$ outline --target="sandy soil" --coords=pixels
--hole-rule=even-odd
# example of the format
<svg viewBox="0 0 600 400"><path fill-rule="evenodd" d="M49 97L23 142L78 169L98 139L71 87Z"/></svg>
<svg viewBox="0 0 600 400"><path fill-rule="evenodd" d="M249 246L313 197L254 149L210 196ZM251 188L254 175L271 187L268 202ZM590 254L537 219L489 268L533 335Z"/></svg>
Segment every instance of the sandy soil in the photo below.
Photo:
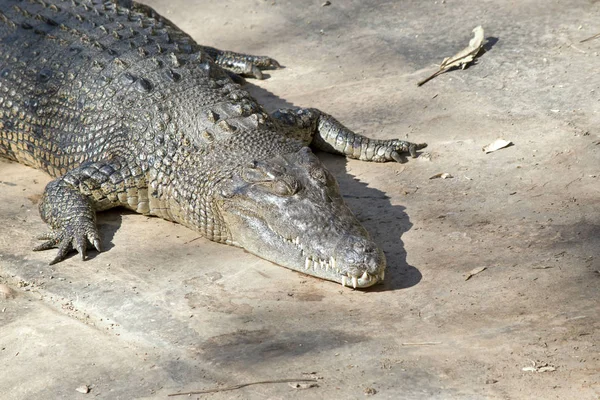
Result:
<svg viewBox="0 0 600 400"><path fill-rule="evenodd" d="M258 385L191 398L230 399L361 399L367 397L397 399L600 399L600 78L598 74L600 40L579 41L600 32L600 3L596 1L466 1L333 1L324 8L321 1L155 0L146 1L203 44L274 57L287 68L270 72L268 80L248 82L247 88L269 109L291 106L318 107L357 131L378 138L399 137L430 144L425 154L405 164L371 164L319 154L338 179L347 201L387 254L389 266L385 284L368 291L355 291L286 270L239 250L198 239L195 233L174 223L116 210L98 216L106 251L82 263L77 256L49 268L52 253L31 253L35 234L45 229L35 205L49 178L42 173L20 165L0 161L0 393L4 399L58 398L157 399L172 393L265 380L318 377L318 387L296 388L284 383ZM476 25L484 26L488 50L469 68L446 73L418 88L416 82L436 70L436 63L466 46ZM498 138L510 139L515 145L486 155L480 148ZM450 173L453 179L429 179L437 173ZM469 271L483 267L487 269L466 280ZM87 395L75 391L83 384L92 388Z"/></svg>

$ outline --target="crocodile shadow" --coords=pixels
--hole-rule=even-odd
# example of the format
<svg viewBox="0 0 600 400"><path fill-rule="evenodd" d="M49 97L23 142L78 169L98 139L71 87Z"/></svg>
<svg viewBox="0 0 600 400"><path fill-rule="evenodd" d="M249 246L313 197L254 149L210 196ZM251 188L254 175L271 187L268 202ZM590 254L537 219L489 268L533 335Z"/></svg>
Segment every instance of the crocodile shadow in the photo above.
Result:
<svg viewBox="0 0 600 400"><path fill-rule="evenodd" d="M115 247L113 240L116 232L121 226L123 218L123 215L130 214L137 214L134 212L121 207L117 207L101 212L97 212L97 225L101 240L102 252L106 252ZM87 259L93 259L101 254L93 248L87 252ZM78 256L73 253L72 255Z"/></svg>
<svg viewBox="0 0 600 400"><path fill-rule="evenodd" d="M243 85L243 89L247 90L254 98L258 100L261 105L270 112L280 108L293 108L297 107L295 105L267 90L250 82L245 82L247 83Z"/></svg>

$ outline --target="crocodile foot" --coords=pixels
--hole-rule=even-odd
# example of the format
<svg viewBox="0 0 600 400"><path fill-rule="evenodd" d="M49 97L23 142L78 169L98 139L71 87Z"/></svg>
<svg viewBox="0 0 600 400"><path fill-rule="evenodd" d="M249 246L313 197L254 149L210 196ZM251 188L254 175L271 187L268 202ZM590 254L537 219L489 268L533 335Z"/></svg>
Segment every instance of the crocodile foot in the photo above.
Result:
<svg viewBox="0 0 600 400"><path fill-rule="evenodd" d="M34 251L38 251L47 250L53 248L58 248L58 255L48 264L53 265L65 259L69 252L75 250L81 255L81 259L85 261L88 247L95 248L99 253L101 250L100 238L94 222L82 218L81 220L71 220L69 225L60 229L54 229L51 231L35 237L39 240L45 240L47 241L33 248Z"/></svg>
<svg viewBox="0 0 600 400"><path fill-rule="evenodd" d="M392 140L386 141L386 146L383 147L387 149L383 152L385 161L392 161L388 158L390 158L397 162L402 163L406 160L400 155L403 153L409 153L412 158L417 158L417 151L427 147L427 143L422 143L418 144L405 141L397 139Z"/></svg>

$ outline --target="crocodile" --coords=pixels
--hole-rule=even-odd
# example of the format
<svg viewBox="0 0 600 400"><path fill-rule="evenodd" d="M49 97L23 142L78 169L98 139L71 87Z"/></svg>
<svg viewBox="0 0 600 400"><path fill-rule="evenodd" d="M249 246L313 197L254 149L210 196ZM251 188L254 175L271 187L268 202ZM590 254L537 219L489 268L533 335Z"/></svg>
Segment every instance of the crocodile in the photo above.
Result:
<svg viewBox="0 0 600 400"><path fill-rule="evenodd" d="M281 109L269 114L242 86L238 76L263 78L262 70L279 68L279 63L270 57L247 55L201 45L150 7L128 0L1 0L0 5L0 156L48 172L54 179L47 184L39 203L40 216L51 230L36 238L45 241L35 247L35 251L59 248L52 265L77 251L85 261L88 249L102 250L101 237L96 225L96 213L117 206L183 224L210 240L243 248L259 257L290 269L355 288L366 288L384 280L386 258L344 201L336 181L310 148L367 161L405 161L404 152L414 157L426 146L397 139L379 140L356 134L326 113L313 108Z"/></svg>

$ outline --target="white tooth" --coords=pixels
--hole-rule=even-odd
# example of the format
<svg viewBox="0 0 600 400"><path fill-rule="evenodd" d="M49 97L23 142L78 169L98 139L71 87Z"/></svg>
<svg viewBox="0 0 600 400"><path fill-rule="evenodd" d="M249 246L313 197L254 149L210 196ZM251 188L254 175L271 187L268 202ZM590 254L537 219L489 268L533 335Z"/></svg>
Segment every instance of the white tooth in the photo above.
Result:
<svg viewBox="0 0 600 400"><path fill-rule="evenodd" d="M325 267L326 271L328 271L330 266L328 262L325 262Z"/></svg>
<svg viewBox="0 0 600 400"><path fill-rule="evenodd" d="M354 289L356 289L356 288L358 284L358 278L356 276L352 276L352 284Z"/></svg>
<svg viewBox="0 0 600 400"><path fill-rule="evenodd" d="M310 263L311 261L309 257L307 257L305 261L305 269L309 269L310 267Z"/></svg>
<svg viewBox="0 0 600 400"><path fill-rule="evenodd" d="M334 257L332 255L330 258L330 262L333 269L336 269L337 268L336 263L336 261Z"/></svg>
<svg viewBox="0 0 600 400"><path fill-rule="evenodd" d="M346 276L342 276L342 286L345 286L343 287L347 286L347 278Z"/></svg>
<svg viewBox="0 0 600 400"><path fill-rule="evenodd" d="M320 260L320 265L321 269L324 269L325 267L325 262L322 260Z"/></svg>
<svg viewBox="0 0 600 400"><path fill-rule="evenodd" d="M370 276L367 271L365 271L362 276L361 279L366 280L364 281L368 281L370 280Z"/></svg>
<svg viewBox="0 0 600 400"><path fill-rule="evenodd" d="M315 270L316 271L319 265L317 261L318 260L313 260L313 270Z"/></svg>
<svg viewBox="0 0 600 400"><path fill-rule="evenodd" d="M296 245L299 245L300 244L300 240L299 237L296 237L295 241Z"/></svg>
<svg viewBox="0 0 600 400"><path fill-rule="evenodd" d="M383 270L380 275L380 280L383 281L385 276L385 270Z"/></svg>

